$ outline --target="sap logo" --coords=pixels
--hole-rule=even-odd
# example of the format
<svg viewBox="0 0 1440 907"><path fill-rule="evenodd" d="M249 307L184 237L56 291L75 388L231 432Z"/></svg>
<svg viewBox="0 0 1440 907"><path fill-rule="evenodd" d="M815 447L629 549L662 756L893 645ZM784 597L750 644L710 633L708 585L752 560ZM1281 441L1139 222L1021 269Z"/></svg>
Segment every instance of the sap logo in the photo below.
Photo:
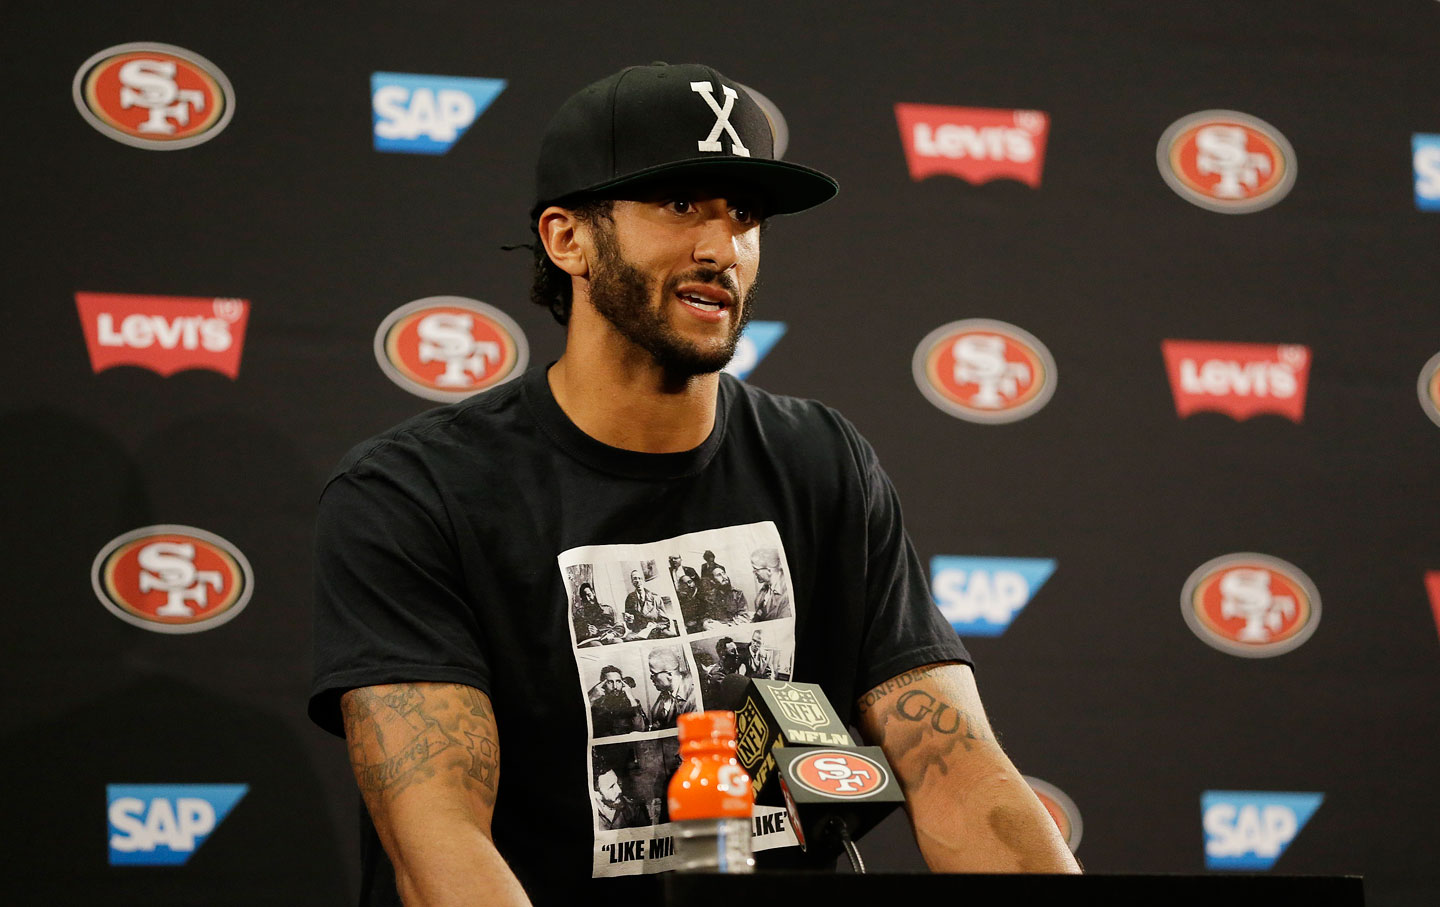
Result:
<svg viewBox="0 0 1440 907"><path fill-rule="evenodd" d="M1202 822L1206 838L1205 850L1207 870L1269 870L1319 807L1324 797L1323 793L1292 792L1206 791L1202 795Z"/></svg>
<svg viewBox="0 0 1440 907"><path fill-rule="evenodd" d="M1300 424L1303 418L1311 359L1310 349L1302 345L1286 345L1163 340L1162 347L1178 416L1183 418L1199 411L1217 411L1240 421L1261 413L1274 413Z"/></svg>
<svg viewBox="0 0 1440 907"><path fill-rule="evenodd" d="M724 371L742 380L746 379L751 372L785 334L787 327L784 322L750 322L738 342L734 355Z"/></svg>
<svg viewBox="0 0 1440 907"><path fill-rule="evenodd" d="M1424 211L1440 211L1440 134L1414 134L1412 138L1413 160L1415 179L1415 201L1417 209Z"/></svg>
<svg viewBox="0 0 1440 907"><path fill-rule="evenodd" d="M445 154L505 88L508 83L504 79L453 77L383 72L376 72L371 75L374 146L376 151L433 154Z"/></svg>
<svg viewBox="0 0 1440 907"><path fill-rule="evenodd" d="M248 792L248 785L241 784L107 784L109 865L183 865Z"/></svg>
<svg viewBox="0 0 1440 907"><path fill-rule="evenodd" d="M938 607L957 632L972 636L1000 636L1054 572L1058 562L1052 559L948 556L936 556L931 559L932 591Z"/></svg>

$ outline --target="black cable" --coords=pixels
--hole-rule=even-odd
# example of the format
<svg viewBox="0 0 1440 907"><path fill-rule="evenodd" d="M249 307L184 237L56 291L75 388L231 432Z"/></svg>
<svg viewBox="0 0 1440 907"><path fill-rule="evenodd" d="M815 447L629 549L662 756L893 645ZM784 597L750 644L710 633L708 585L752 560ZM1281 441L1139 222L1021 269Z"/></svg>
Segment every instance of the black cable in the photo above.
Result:
<svg viewBox="0 0 1440 907"><path fill-rule="evenodd" d="M858 874L866 873L865 865L857 846L850 836L848 825L843 821L834 821L839 827L839 836L853 871Z"/></svg>

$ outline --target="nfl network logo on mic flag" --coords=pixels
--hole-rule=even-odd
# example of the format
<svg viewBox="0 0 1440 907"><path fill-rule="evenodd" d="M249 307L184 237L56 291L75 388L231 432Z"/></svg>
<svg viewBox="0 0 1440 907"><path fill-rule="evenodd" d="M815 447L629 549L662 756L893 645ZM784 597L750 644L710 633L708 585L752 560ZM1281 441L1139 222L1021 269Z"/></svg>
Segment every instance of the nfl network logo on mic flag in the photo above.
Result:
<svg viewBox="0 0 1440 907"><path fill-rule="evenodd" d="M1248 871L1269 870L1317 810L1324 798L1323 793L1297 792L1207 791L1202 794L1202 823L1205 835L1206 869Z"/></svg>
<svg viewBox="0 0 1440 907"><path fill-rule="evenodd" d="M931 559L932 591L937 605L955 630L962 635L991 637L1002 635L1013 619L1028 603L1053 573L1057 565L1054 559L1031 558L936 556Z"/></svg>
<svg viewBox="0 0 1440 907"><path fill-rule="evenodd" d="M109 856L109 865L142 865L175 866L184 865L248 792L247 784L111 784L106 786Z"/></svg>
<svg viewBox="0 0 1440 907"><path fill-rule="evenodd" d="M446 153L505 88L508 83L503 79L456 77L384 72L374 72L371 76L374 147L376 151L416 153L438 155Z"/></svg>
<svg viewBox="0 0 1440 907"><path fill-rule="evenodd" d="M785 333L787 328L784 322L749 322L737 344L734 356L724 371L742 380L746 379L751 372L770 351Z"/></svg>

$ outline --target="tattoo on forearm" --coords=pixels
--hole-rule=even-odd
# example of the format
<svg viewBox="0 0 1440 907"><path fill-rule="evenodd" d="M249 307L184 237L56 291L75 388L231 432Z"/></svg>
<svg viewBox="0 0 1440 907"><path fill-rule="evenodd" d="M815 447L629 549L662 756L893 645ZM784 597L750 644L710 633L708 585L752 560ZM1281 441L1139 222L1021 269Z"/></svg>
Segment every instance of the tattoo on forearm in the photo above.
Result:
<svg viewBox="0 0 1440 907"><path fill-rule="evenodd" d="M981 729L979 734L975 733L973 717L969 712L939 700L923 690L911 690L899 696L894 705L894 714L904 721L928 723L931 728L940 734L956 736L967 751L971 749L974 741L982 741L992 739Z"/></svg>
<svg viewBox="0 0 1440 907"><path fill-rule="evenodd" d="M908 793L923 784L930 768L934 767L941 776L948 773L949 761L960 746L968 752L978 745L995 743L984 722L964 708L936 696L930 690L911 687L932 672L928 667L905 672L864 695L859 702L860 713L868 714L884 728L887 750L895 753L891 759L897 763L902 784Z"/></svg>
<svg viewBox="0 0 1440 907"><path fill-rule="evenodd" d="M476 791L488 805L494 806L498 784L499 754L494 716L484 696L472 688L459 685L398 684L379 692L364 688L352 691L342 700L346 736L358 786L373 809L415 782L435 776L440 771L459 770L462 783Z"/></svg>

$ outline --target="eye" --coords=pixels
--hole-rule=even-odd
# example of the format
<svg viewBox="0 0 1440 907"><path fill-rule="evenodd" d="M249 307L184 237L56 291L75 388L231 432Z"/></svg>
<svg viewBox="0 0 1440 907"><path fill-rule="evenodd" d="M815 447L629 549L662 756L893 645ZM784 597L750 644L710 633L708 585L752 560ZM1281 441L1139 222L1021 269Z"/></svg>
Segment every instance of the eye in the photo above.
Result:
<svg viewBox="0 0 1440 907"><path fill-rule="evenodd" d="M672 199L665 204L670 209L675 213L681 215L687 214L692 212L694 207L693 203L687 199Z"/></svg>
<svg viewBox="0 0 1440 907"><path fill-rule="evenodd" d="M734 219L740 223L749 226L757 225L760 219L757 211L752 208L745 206L737 206L731 209L731 214Z"/></svg>

